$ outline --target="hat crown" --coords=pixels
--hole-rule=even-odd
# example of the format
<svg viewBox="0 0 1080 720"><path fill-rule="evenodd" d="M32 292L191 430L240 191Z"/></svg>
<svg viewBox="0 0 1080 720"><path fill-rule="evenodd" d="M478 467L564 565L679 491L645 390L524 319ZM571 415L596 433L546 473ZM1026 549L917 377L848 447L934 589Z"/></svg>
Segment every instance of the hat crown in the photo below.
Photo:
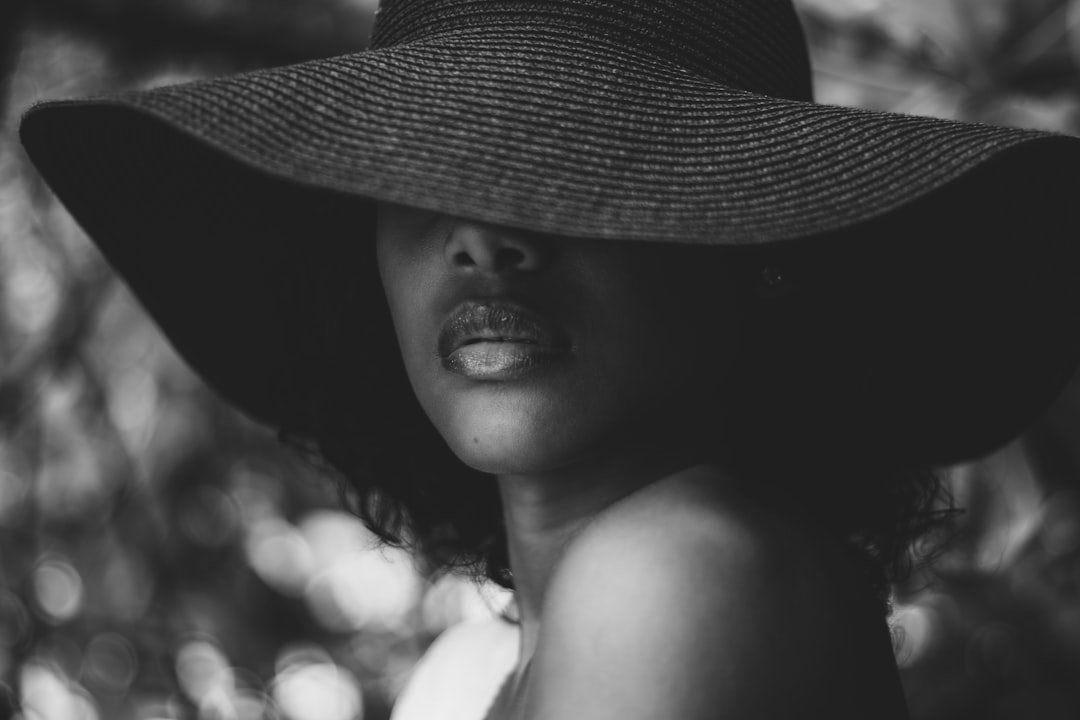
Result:
<svg viewBox="0 0 1080 720"><path fill-rule="evenodd" d="M383 0L380 4L371 47L384 48L447 34L497 29L508 37L525 30L545 30L569 38L591 38L623 45L636 52L679 65L706 79L756 93L797 100L812 100L810 64L802 28L790 0Z"/></svg>

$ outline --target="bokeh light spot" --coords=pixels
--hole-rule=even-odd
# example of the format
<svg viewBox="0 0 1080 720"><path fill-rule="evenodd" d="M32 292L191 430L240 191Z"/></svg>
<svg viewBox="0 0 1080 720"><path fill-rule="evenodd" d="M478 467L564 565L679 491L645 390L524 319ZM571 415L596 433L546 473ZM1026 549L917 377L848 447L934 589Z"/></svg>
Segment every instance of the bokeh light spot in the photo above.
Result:
<svg viewBox="0 0 1080 720"><path fill-rule="evenodd" d="M282 504L282 482L271 472L267 472L247 462L237 462L228 473L228 490L241 510L243 523L250 527L262 520L278 518L279 508Z"/></svg>
<svg viewBox="0 0 1080 720"><path fill-rule="evenodd" d="M387 548L379 550L354 549L314 575L305 592L305 598L311 611L324 627L338 631L351 631L373 625L382 628L396 628L404 625L411 610L417 604L420 594L421 582L408 555L403 552Z"/></svg>
<svg viewBox="0 0 1080 720"><path fill-rule="evenodd" d="M99 714L95 705L86 692L79 686L71 682L53 668L43 663L33 662L24 665L20 675L21 697L25 720L99 720Z"/></svg>
<svg viewBox="0 0 1080 720"><path fill-rule="evenodd" d="M197 704L201 704L216 696L231 694L234 687L234 680L232 671L225 655L217 646L206 640L193 640L183 645L176 655L176 672L181 688L188 697Z"/></svg>
<svg viewBox="0 0 1080 720"><path fill-rule="evenodd" d="M42 262L27 261L17 265L7 279L6 308L8 319L15 327L27 334L37 334L46 329L56 315L61 297L61 289L53 272Z"/></svg>
<svg viewBox="0 0 1080 720"><path fill-rule="evenodd" d="M297 595L302 593L312 572L312 556L306 541L296 527L281 518L269 517L256 521L249 530L246 545L247 557L252 568L267 584L286 595Z"/></svg>
<svg viewBox="0 0 1080 720"><path fill-rule="evenodd" d="M33 584L36 601L46 620L57 623L70 620L76 616L82 608L84 597L83 582L76 568L65 560L55 557L50 557L39 562L33 573Z"/></svg>
<svg viewBox="0 0 1080 720"><path fill-rule="evenodd" d="M96 689L110 693L122 693L128 690L135 679L138 669L138 659L135 649L127 639L117 634L105 633L94 637L86 648L85 667L87 679L92 682Z"/></svg>
<svg viewBox="0 0 1080 720"><path fill-rule="evenodd" d="M224 545L238 529L240 524L239 510L233 498L219 488L211 486L201 486L182 500L179 505L179 527L184 536L197 545L209 548L215 548Z"/></svg>
<svg viewBox="0 0 1080 720"><path fill-rule="evenodd" d="M149 368L136 364L115 378L109 394L108 403L109 413L115 426L123 438L127 447L136 454L141 452L151 437L156 422L159 404L158 400L159 392L156 378Z"/></svg>
<svg viewBox="0 0 1080 720"><path fill-rule="evenodd" d="M361 720L363 713L362 691L357 681L349 672L333 663L327 656L316 648L303 647L284 650L278 660L279 671L272 684L272 696L287 720Z"/></svg>
<svg viewBox="0 0 1080 720"><path fill-rule="evenodd" d="M370 550L378 547L378 541L356 516L341 511L320 509L309 512L298 522L298 526L311 549L316 566L323 567L330 565L343 556L362 550Z"/></svg>

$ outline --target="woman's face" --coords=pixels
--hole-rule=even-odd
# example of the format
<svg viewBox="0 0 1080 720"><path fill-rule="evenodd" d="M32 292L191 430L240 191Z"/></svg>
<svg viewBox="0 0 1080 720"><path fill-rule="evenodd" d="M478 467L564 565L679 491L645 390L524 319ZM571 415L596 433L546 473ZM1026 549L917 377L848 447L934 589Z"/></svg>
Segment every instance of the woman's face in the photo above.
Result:
<svg viewBox="0 0 1080 720"><path fill-rule="evenodd" d="M399 206L382 205L378 214L377 259L408 377L425 412L457 457L479 471L502 474L552 472L617 453L680 442L689 431L718 424L724 410L721 401L739 336L732 275L719 254L674 245L568 239L529 233Z"/></svg>

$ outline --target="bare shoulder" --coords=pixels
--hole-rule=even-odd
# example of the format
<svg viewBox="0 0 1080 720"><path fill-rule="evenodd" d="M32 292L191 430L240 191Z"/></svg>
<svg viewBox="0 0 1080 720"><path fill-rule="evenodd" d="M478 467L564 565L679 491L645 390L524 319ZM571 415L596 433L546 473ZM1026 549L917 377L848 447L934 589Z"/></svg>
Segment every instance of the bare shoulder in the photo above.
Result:
<svg viewBox="0 0 1080 720"><path fill-rule="evenodd" d="M692 605L698 597L712 609L717 602L743 604L759 592L783 610L790 600L793 611L820 597L824 599L837 593L836 584L848 577L847 563L837 548L806 529L797 519L761 503L739 489L737 481L714 467L700 466L675 474L638 491L596 518L570 545L557 578L555 592L572 595L575 606L588 598L580 581L594 578L584 586L596 590L632 584L639 592L680 592L680 606ZM684 593L688 588L678 584L693 579L695 593ZM750 608L762 607L755 601Z"/></svg>
<svg viewBox="0 0 1080 720"><path fill-rule="evenodd" d="M561 717L617 717L629 720L809 716L858 717L865 708L852 707L845 694L863 671L857 636L866 627L854 622L849 601L857 586L841 552L774 510L748 499L729 478L713 468L696 468L653 484L614 506L585 529L569 547L547 597L529 717L538 720Z"/></svg>

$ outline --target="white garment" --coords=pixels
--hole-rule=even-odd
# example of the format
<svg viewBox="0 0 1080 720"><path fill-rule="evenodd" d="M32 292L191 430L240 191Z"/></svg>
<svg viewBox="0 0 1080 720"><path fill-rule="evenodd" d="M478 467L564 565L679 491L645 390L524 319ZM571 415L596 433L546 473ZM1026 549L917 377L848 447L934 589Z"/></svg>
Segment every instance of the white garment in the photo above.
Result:
<svg viewBox="0 0 1080 720"><path fill-rule="evenodd" d="M390 720L484 720L503 683L516 665L519 654L519 633L517 627L503 620L493 619L458 624L440 635L420 660L394 706Z"/></svg>

